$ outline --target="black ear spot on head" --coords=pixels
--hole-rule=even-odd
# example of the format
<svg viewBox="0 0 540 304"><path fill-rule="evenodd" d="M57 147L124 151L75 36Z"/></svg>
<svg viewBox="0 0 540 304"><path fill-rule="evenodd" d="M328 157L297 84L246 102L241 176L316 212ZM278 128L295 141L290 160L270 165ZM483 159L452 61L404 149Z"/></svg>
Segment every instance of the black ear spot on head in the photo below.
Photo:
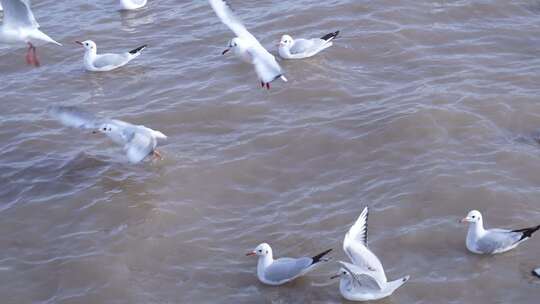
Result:
<svg viewBox="0 0 540 304"><path fill-rule="evenodd" d="M405 278L404 277L402 281L405 282L408 280Z"/></svg>

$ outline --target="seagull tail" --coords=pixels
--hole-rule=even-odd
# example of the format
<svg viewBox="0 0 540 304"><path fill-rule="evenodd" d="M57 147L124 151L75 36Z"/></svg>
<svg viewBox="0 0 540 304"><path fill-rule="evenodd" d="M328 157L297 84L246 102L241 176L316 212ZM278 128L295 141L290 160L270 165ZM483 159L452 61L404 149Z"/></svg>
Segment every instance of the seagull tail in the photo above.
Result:
<svg viewBox="0 0 540 304"><path fill-rule="evenodd" d="M147 47L146 43L145 45L140 46L128 52L132 55L134 55L138 56L142 51L143 50Z"/></svg>
<svg viewBox="0 0 540 304"><path fill-rule="evenodd" d="M322 261L328 261L328 259L322 258L334 249L329 249L312 257L313 263L312 261L312 265Z"/></svg>
<svg viewBox="0 0 540 304"><path fill-rule="evenodd" d="M540 268L537 268L532 270L532 274L537 277L540 278Z"/></svg>
<svg viewBox="0 0 540 304"><path fill-rule="evenodd" d="M328 42L334 39L339 35L340 31L339 30L328 34L327 34L320 38L320 39L324 40Z"/></svg>
<svg viewBox="0 0 540 304"><path fill-rule="evenodd" d="M50 37L46 34L39 30L35 30L30 34L30 38L33 39L40 40L55 44L59 46L62 46L62 44L56 41Z"/></svg>
<svg viewBox="0 0 540 304"><path fill-rule="evenodd" d="M522 233L522 235L520 241L531 237L533 233L539 230L540 229L540 225L537 226L528 228L520 229L511 231L514 232L518 232Z"/></svg>

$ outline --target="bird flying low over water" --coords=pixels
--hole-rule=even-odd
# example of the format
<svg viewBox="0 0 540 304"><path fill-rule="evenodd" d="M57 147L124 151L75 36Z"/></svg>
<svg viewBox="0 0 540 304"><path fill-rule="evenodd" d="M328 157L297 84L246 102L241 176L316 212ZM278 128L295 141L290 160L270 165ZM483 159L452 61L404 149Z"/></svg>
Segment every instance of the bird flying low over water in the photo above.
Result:
<svg viewBox="0 0 540 304"><path fill-rule="evenodd" d="M351 227L345 236L343 242L343 249L352 263L340 261L341 269L332 278L340 278L340 291L343 297L352 301L368 301L381 299L390 295L397 289L409 280L409 276L388 282L382 264L378 258L368 247L368 208L366 207L362 212L355 223Z"/></svg>
<svg viewBox="0 0 540 304"><path fill-rule="evenodd" d="M3 8L3 22L0 28L0 42L11 44L26 44L28 47L26 57L26 63L37 67L41 65L37 55L37 50L35 44L42 41L52 43L61 46L61 44L51 38L40 30L40 26L37 22L30 8L30 0L0 0L0 3Z"/></svg>
<svg viewBox="0 0 540 304"><path fill-rule="evenodd" d="M232 50L235 55L244 61L253 64L257 75L261 83L261 86L270 89L270 83L277 79L281 79L287 83L287 80L283 73L281 68L273 55L269 53L249 31L245 27L235 15L227 1L223 0L208 0L216 14L220 19L229 29L235 33L236 37L229 41L228 48L221 53L225 55L228 51Z"/></svg>
<svg viewBox="0 0 540 304"><path fill-rule="evenodd" d="M288 35L283 35L280 41L279 46L279 54L281 58L288 59L301 59L311 57L317 54L323 50L333 45L333 40L339 35L339 31L335 31L337 32L330 33L320 38L308 39L294 39Z"/></svg>
<svg viewBox="0 0 540 304"><path fill-rule="evenodd" d="M253 251L246 254L248 256L258 256L257 273L257 277L262 283L270 285L282 285L308 273L316 268L323 262L329 261L323 257L333 249L327 250L312 257L290 258L285 257L283 258L274 259L272 249L267 243L262 243L256 247Z"/></svg>
<svg viewBox="0 0 540 304"><path fill-rule="evenodd" d="M483 225L483 216L478 210L473 210L468 213L466 217L461 220L462 223L469 223L468 231L466 239L466 246L469 251L478 254L494 254L506 252L514 248L531 237L533 233L540 229L540 225L528 228L513 230L493 228L495 229L485 229Z"/></svg>
<svg viewBox="0 0 540 304"><path fill-rule="evenodd" d="M76 107L66 106L53 106L48 108L48 111L51 116L59 121L64 125L69 127L92 130L92 133L103 133L116 143L122 145L128 159L132 163L136 163L140 162L148 156L151 155L162 158L161 154L156 150L158 139L165 139L168 137L161 132L151 129L141 125L136 125L116 119L100 118L91 113L82 110Z"/></svg>
<svg viewBox="0 0 540 304"><path fill-rule="evenodd" d="M139 56L143 50L147 47L147 45L143 45L132 50L128 52L117 54L108 53L104 54L97 54L97 46L95 42L91 40L87 40L82 42L76 40L76 43L80 45L85 49L85 53L83 61L85 69L89 71L101 72L114 70L123 66Z"/></svg>

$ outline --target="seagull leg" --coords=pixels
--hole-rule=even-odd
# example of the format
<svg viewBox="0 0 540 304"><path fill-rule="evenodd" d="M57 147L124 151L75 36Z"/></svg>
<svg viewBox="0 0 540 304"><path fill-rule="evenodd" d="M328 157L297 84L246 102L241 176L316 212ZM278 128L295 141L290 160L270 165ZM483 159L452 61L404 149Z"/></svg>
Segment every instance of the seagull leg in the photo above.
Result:
<svg viewBox="0 0 540 304"><path fill-rule="evenodd" d="M266 83L266 86L267 90L270 90L270 83Z"/></svg>
<svg viewBox="0 0 540 304"><path fill-rule="evenodd" d="M26 60L27 64L32 65L38 67L40 66L39 60L38 60L35 47L32 43L28 42L28 48L26 56Z"/></svg>
<svg viewBox="0 0 540 304"><path fill-rule="evenodd" d="M159 160L163 160L163 158L161 154L158 150L154 150L153 153L153 157Z"/></svg>
<svg viewBox="0 0 540 304"><path fill-rule="evenodd" d="M262 80L261 83L261 87L264 88L265 84Z"/></svg>
<svg viewBox="0 0 540 304"><path fill-rule="evenodd" d="M26 59L26 63L29 65L34 65L32 64L32 60L31 51L33 46L29 41L28 43L28 47L27 52L25 57Z"/></svg>
<svg viewBox="0 0 540 304"><path fill-rule="evenodd" d="M39 67L40 65L39 59L38 59L37 55L37 51L36 47L32 45L32 53L31 51L33 58L33 62L35 67Z"/></svg>

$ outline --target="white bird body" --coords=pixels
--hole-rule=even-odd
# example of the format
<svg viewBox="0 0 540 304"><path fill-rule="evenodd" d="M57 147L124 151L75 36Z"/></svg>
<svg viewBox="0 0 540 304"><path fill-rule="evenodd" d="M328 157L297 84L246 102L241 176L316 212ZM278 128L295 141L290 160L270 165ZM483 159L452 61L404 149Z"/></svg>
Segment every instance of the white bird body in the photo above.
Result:
<svg viewBox="0 0 540 304"><path fill-rule="evenodd" d="M522 229L514 230L494 228L495 229L485 229L483 225L483 217L480 212L476 210L473 210L468 213L467 217L463 218L461 222L468 222L469 224L466 240L466 246L469 251L478 254L493 254L504 253L517 247L517 246L531 237L533 233L540 229L540 225L538 226Z"/></svg>
<svg viewBox="0 0 540 304"><path fill-rule="evenodd" d="M390 282L379 282L370 274L365 272L360 268L350 263L340 262L343 268L341 269L348 273L341 275L339 290L342 295L345 299L352 301L369 301L381 299L390 296L397 289L410 279L409 275L404 277Z"/></svg>
<svg viewBox="0 0 540 304"><path fill-rule="evenodd" d="M161 132L141 125L136 125L123 121L115 119L105 119L99 118L92 114L81 110L75 107L59 106L49 107L49 113L63 124L69 127L88 129L92 130L94 133L99 132L105 134L115 143L122 145L128 159L132 163L137 163L141 161L151 154L161 157L159 153L156 149L157 147L158 139L165 139L168 137Z"/></svg>
<svg viewBox="0 0 540 304"><path fill-rule="evenodd" d="M136 58L141 54L142 50L146 48L146 44L131 51L119 54L105 53L107 54L97 54L97 46L94 41L88 40L81 42L76 42L85 48L85 55L84 53L83 63L86 70L96 72L101 72L110 71L121 67L127 64L132 60Z"/></svg>
<svg viewBox="0 0 540 304"><path fill-rule="evenodd" d="M260 43L245 27L237 18L225 0L208 0L216 14L220 19L229 29L235 33L237 37L233 38L229 43L228 47L223 54L232 49L234 50L234 54L242 60L249 63L253 64L257 75L263 86L270 88L269 84L274 80L279 78L286 82L287 80L283 74L282 70L274 56L267 51Z"/></svg>
<svg viewBox="0 0 540 304"><path fill-rule="evenodd" d="M340 291L343 297L352 301L364 301L381 299L390 295L398 288L408 281L410 277L406 276L397 280L388 282L382 264L376 255L367 247L368 233L368 208L366 207L344 237L343 245L343 249L353 264L340 261L342 267L338 275L333 277L340 277Z"/></svg>
<svg viewBox="0 0 540 304"><path fill-rule="evenodd" d="M256 247L253 251L246 255L254 255L258 256L257 271L257 277L262 283L275 286L284 284L308 273L317 268L323 262L328 260L323 258L323 256L329 253L331 249L323 252L313 257L289 258L284 258L274 259L271 247L267 243L262 243Z"/></svg>
<svg viewBox="0 0 540 304"><path fill-rule="evenodd" d="M0 26L0 41L7 44L28 44L28 49L26 59L27 63L36 66L40 65L34 44L41 42L53 43L60 46L62 45L51 38L40 30L39 29L40 27L35 18L31 10L29 0L0 0L0 3L3 8L3 22Z"/></svg>
<svg viewBox="0 0 540 304"><path fill-rule="evenodd" d="M319 53L325 49L333 45L333 40L339 35L339 31L328 34L320 38L308 39L294 39L288 35L283 35L280 41L278 51L281 58L286 59L302 59L311 57Z"/></svg>
<svg viewBox="0 0 540 304"><path fill-rule="evenodd" d="M147 4L147 0L120 0L119 6L120 8L120 10L135 10L143 7Z"/></svg>

